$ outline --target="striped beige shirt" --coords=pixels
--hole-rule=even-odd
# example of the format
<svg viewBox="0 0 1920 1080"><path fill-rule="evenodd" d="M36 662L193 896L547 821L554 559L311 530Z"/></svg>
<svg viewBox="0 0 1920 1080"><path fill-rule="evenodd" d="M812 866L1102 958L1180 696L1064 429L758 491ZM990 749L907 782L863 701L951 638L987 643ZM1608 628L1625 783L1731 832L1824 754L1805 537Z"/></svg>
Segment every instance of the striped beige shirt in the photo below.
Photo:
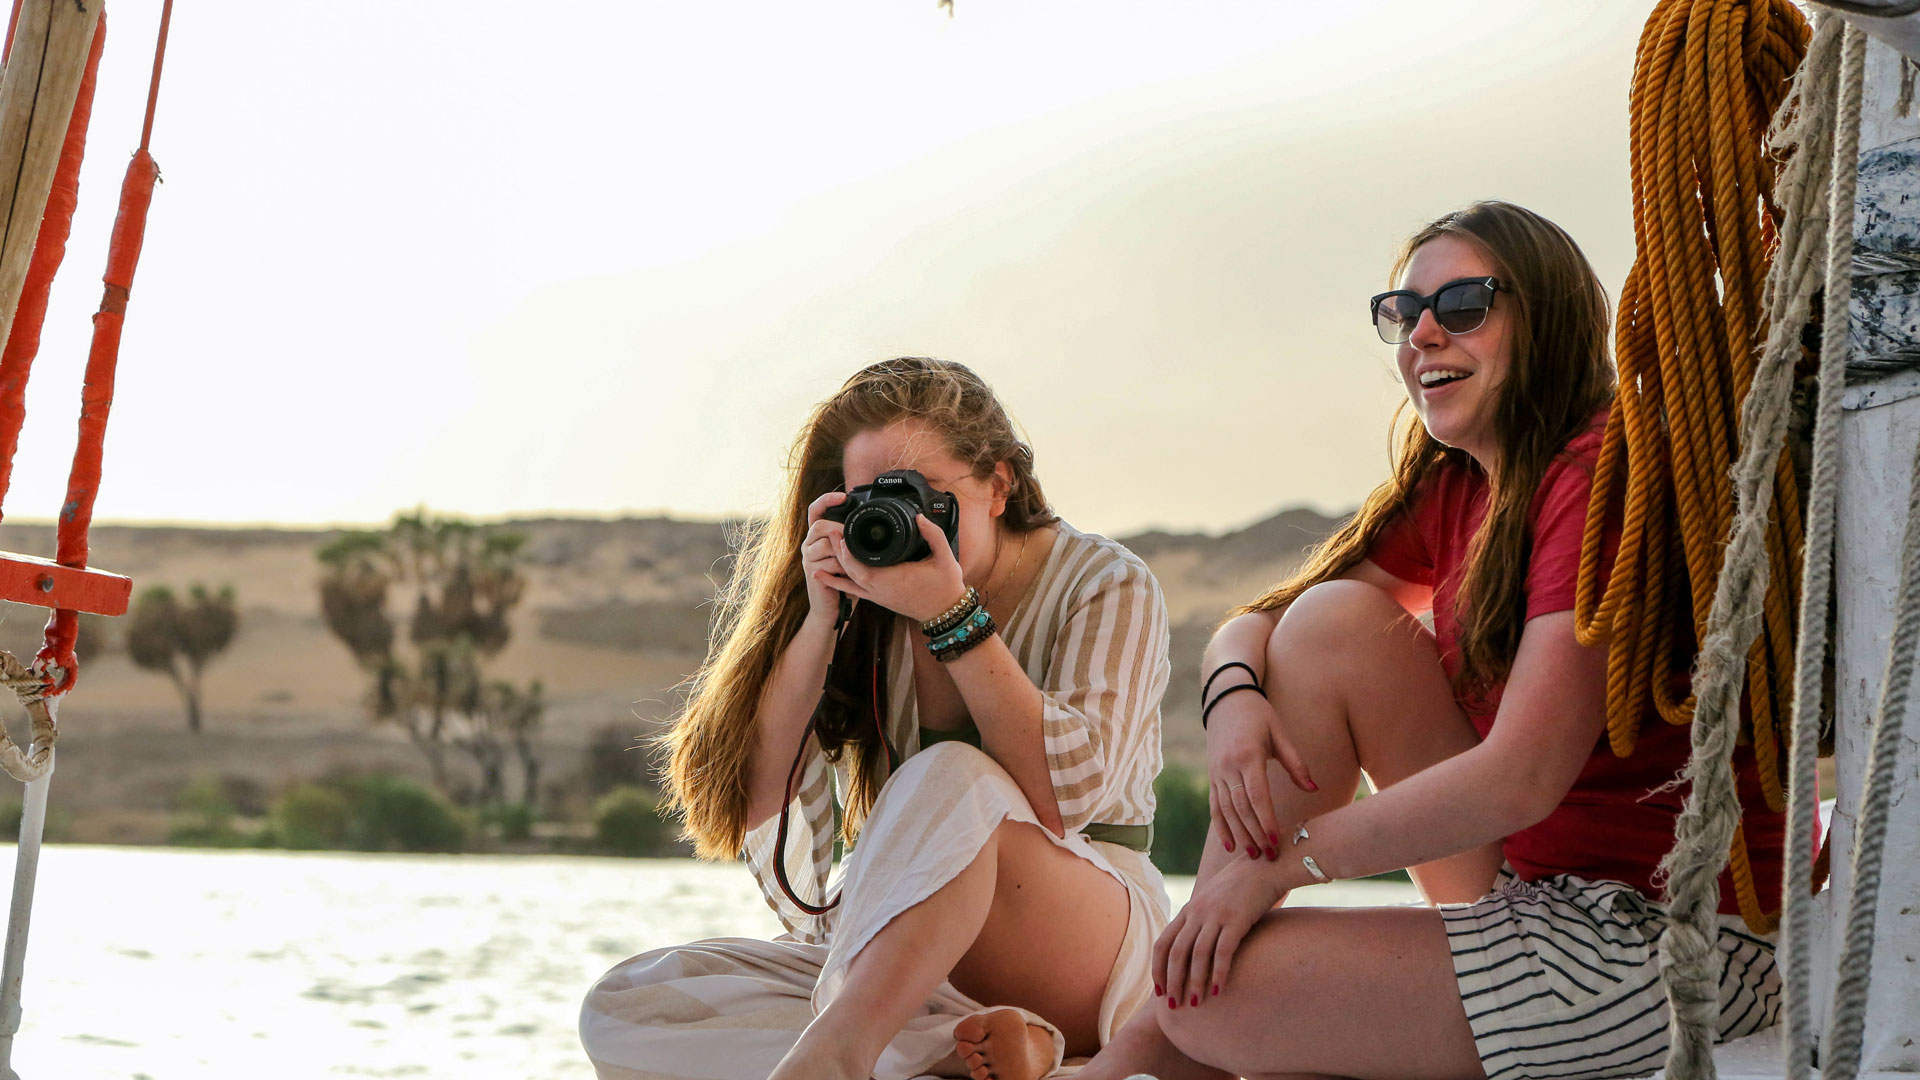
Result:
<svg viewBox="0 0 1920 1080"><path fill-rule="evenodd" d="M1092 823L1145 826L1154 820L1153 782L1161 768L1160 703L1169 679L1169 621L1160 588L1143 561L1115 541L1061 524L1045 563L1002 631L1007 647L1043 695L1042 733L1054 791L1065 828L1075 832ZM795 893L816 906L828 895L838 794L849 790L845 766L831 766L816 749L804 764L797 797L790 809L785 868ZM888 737L905 758L920 749L911 649L919 647L919 634L899 618L888 662ZM771 907L799 940L824 943L832 933L834 913L808 917L785 898L772 874L778 816L748 833L746 858Z"/></svg>

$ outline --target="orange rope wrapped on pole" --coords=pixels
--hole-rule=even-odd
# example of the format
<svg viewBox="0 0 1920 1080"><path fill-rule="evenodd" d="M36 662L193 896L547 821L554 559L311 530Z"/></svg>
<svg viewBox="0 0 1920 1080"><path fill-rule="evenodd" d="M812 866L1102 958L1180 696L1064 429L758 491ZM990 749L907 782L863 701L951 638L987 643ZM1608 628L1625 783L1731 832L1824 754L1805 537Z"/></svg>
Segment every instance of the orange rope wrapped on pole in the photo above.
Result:
<svg viewBox="0 0 1920 1080"><path fill-rule="evenodd" d="M106 30L104 13L96 24L95 35L41 223L28 273L0 361L0 502L8 492L20 433L25 419L24 398L33 363L38 353L52 285L64 258L78 199L78 183Z"/></svg>
<svg viewBox="0 0 1920 1080"><path fill-rule="evenodd" d="M1772 199L1778 161L1767 148L1767 130L1807 46L1807 21L1788 0L1660 0L1647 23L1637 52L1631 99L1631 161L1636 257L1621 293L1615 332L1620 387L1594 478L1575 612L1578 635L1585 644L1609 643L1608 738L1616 755L1632 753L1643 717L1655 712L1669 723L1688 723L1695 699L1677 691L1687 657L1705 632L1735 503L1730 471L1738 456L1738 415L1756 368L1755 348L1766 336L1761 295L1776 242L1780 214ZM1783 451L1777 463L1767 540L1771 574L1761 631L1747 657L1747 729L1768 806L1784 808L1782 736L1794 662L1794 628L1802 534L1802 496L1791 456ZM1730 865L1743 917L1757 930L1769 929L1777 916L1760 909L1742 833L1735 833ZM1609 513L1620 515L1622 534L1610 577L1601 578L1602 532Z"/></svg>
<svg viewBox="0 0 1920 1080"><path fill-rule="evenodd" d="M130 162L123 181L118 211L111 237L102 299L94 320L94 330L83 387L78 439L66 497L60 512L56 560L65 567L85 567L89 553L88 536L101 475L103 446L112 400L124 316L144 240L147 217L159 170L148 150L173 0L168 0L163 9L141 145ZM78 670L74 652L78 629L78 612L59 607L49 620L35 666L39 670L59 673L51 694L70 690Z"/></svg>

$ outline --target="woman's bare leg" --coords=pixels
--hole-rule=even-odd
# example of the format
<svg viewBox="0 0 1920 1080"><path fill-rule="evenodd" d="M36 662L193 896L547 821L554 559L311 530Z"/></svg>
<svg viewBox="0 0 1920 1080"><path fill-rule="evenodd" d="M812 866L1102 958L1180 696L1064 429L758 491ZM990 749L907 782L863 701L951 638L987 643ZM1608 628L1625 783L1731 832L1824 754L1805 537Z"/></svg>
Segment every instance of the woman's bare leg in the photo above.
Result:
<svg viewBox="0 0 1920 1080"><path fill-rule="evenodd" d="M1288 609L1268 642L1266 687L1280 724L1310 767L1321 789L1311 794L1295 787L1276 762L1269 771L1276 815L1285 827L1345 805L1356 790L1363 770L1382 789L1477 744L1478 736L1454 700L1431 634L1383 591L1361 582L1333 581L1311 588ZM1238 995L1257 1016L1259 1002L1277 999L1284 989L1265 984L1265 971L1243 971L1237 958L1232 983L1199 1007L1183 1001L1176 1010L1165 997L1136 1016L1080 1075L1083 1080L1115 1080L1135 1072L1148 1072L1167 1080L1219 1080L1221 1076L1313 1071L1296 1065L1269 1065L1239 1074L1219 1070L1237 1067L1190 1059L1162 1021L1206 1014L1218 1021L1220 1003ZM1430 902L1470 901L1486 894L1500 865L1499 845L1491 845L1412 869L1413 879ZM1464 1017L1436 914L1414 912L1432 920L1444 965L1428 986L1437 996L1427 1004L1444 1015L1450 1008ZM1314 945L1338 957L1349 945L1339 940L1342 934L1369 934L1392 922L1342 927L1310 919L1307 924L1328 938ZM1203 881L1225 860L1247 856L1226 851L1218 833L1210 833L1198 874ZM1374 987L1356 970L1345 986L1364 995ZM1379 1014L1365 1014L1359 1021L1378 1025ZM1289 838L1281 836L1278 854L1284 858Z"/></svg>
<svg viewBox="0 0 1920 1080"><path fill-rule="evenodd" d="M1426 908L1293 908L1271 912L1252 931L1237 952L1232 984L1198 1008L1153 1007L1162 1031L1174 1047L1198 1063L1248 1078L1327 1075L1374 1080L1442 1080L1484 1077L1458 987L1440 913Z"/></svg>
<svg viewBox="0 0 1920 1080"><path fill-rule="evenodd" d="M1480 737L1458 705L1440 662L1435 637L1382 590L1366 583L1342 580L1323 583L1307 591L1286 611L1268 642L1266 687L1280 724L1311 768L1321 790L1311 794L1295 787L1275 762L1269 770L1275 811L1283 829L1350 802L1363 770L1376 787L1385 788L1478 744ZM1501 860L1498 843L1410 869L1416 884L1430 902L1464 902L1477 899L1489 890Z"/></svg>
<svg viewBox="0 0 1920 1080"><path fill-rule="evenodd" d="M982 1003L1021 1006L1053 1022L1066 1037L1070 1053L1089 1053L1097 1047L1099 1008L1127 926L1129 899L1119 882L1089 862L1054 845L1036 826L1009 820L997 829L973 861L934 895L891 920L850 962L844 985L775 1070L770 1080L851 1080L868 1077L883 1050L943 980Z"/></svg>

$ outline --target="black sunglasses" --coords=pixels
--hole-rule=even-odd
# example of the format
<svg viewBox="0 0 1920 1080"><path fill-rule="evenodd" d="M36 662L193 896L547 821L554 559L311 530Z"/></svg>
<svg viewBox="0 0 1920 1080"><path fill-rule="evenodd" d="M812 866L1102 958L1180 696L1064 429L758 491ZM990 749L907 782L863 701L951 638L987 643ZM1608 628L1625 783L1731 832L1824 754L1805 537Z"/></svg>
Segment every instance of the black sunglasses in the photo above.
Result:
<svg viewBox="0 0 1920 1080"><path fill-rule="evenodd" d="M1431 309L1439 326L1449 334L1465 334L1483 326L1496 292L1510 291L1493 276L1451 280L1428 296L1409 290L1395 290L1372 296L1370 307L1373 324L1384 342L1396 345L1406 343L1418 322L1422 311Z"/></svg>

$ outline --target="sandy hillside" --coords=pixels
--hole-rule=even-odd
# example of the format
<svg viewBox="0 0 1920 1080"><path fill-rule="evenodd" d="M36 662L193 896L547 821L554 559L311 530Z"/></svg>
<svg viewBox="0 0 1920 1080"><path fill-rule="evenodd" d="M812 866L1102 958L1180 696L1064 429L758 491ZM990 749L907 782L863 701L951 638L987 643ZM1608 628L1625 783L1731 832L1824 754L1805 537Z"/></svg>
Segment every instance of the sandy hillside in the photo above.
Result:
<svg viewBox="0 0 1920 1080"><path fill-rule="evenodd" d="M235 643L206 673L206 733L189 736L177 694L166 677L138 669L118 650L85 661L80 688L63 707L56 803L77 811L126 810L136 818L166 810L182 786L197 773L231 778L267 796L295 780L337 769L383 768L425 775L418 754L397 731L372 726L365 716L365 679L319 619L315 551L335 534L317 530L99 526L94 529L93 564L134 577L137 590L149 586L233 586L243 619ZM565 801L590 739L603 728L645 736L674 708L674 687L703 654L708 599L726 567L725 529L718 524L651 518L620 520L533 520L505 525L526 535L528 590L513 619L513 639L492 667L497 678L544 681L550 704L541 744L547 801ZM1289 511L1228 536L1149 534L1124 539L1160 576L1174 622L1174 684L1166 705L1168 756L1189 759L1199 750L1195 668L1208 628L1227 607L1248 597L1296 563L1301 549L1331 528L1331 521L1309 511ZM0 645L24 657L36 648L44 614L37 609L1 604ZM0 524L0 549L40 555L53 550L52 530L47 526Z"/></svg>

